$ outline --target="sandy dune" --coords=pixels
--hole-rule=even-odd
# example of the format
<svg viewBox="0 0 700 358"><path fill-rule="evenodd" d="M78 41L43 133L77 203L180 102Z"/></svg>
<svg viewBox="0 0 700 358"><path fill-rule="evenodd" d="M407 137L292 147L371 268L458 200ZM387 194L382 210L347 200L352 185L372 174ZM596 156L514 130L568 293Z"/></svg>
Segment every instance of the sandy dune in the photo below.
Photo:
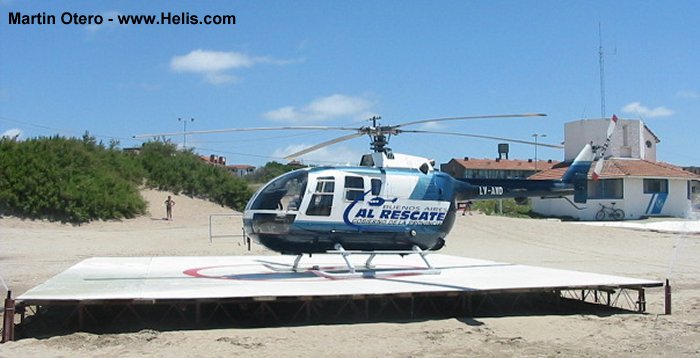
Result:
<svg viewBox="0 0 700 358"><path fill-rule="evenodd" d="M230 356L251 355L264 357L299 356L377 357L382 356L568 356L572 355L597 356L700 356L700 235L651 232L637 229L591 226L547 220L513 219L476 215L460 217L443 253L492 260L660 280L670 277L674 290L674 315L664 316L662 289L647 290L648 314L528 316L450 319L412 322L246 329L219 329L161 332L149 330L132 333L98 335L79 333L42 339L25 339L0 346L0 357L69 356ZM150 213L144 217L120 222L97 222L79 226L5 218L0 219L0 275L17 296L85 258L96 256L165 256L274 254L259 246L248 252L239 237L208 240L208 214L233 212L214 204L182 196L175 196L174 221L165 221L163 203L168 193L145 190L144 195L150 203ZM215 234L240 234L240 217L216 217ZM0 283L0 292L4 296L5 290Z"/></svg>

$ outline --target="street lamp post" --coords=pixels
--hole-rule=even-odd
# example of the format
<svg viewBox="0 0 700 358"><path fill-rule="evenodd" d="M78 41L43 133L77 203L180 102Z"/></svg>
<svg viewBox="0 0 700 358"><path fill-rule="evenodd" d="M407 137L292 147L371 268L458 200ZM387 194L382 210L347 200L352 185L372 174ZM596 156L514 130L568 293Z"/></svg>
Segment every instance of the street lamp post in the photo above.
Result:
<svg viewBox="0 0 700 358"><path fill-rule="evenodd" d="M190 118L189 121L186 119L178 118L178 121L183 123L183 150L186 150L186 143L187 127L187 123L190 122L194 122L194 118Z"/></svg>
<svg viewBox="0 0 700 358"><path fill-rule="evenodd" d="M534 153L535 166L535 170L537 170L538 160L538 151L537 153L538 145L538 138L548 136L545 134L535 133L531 136L534 137L535 145Z"/></svg>

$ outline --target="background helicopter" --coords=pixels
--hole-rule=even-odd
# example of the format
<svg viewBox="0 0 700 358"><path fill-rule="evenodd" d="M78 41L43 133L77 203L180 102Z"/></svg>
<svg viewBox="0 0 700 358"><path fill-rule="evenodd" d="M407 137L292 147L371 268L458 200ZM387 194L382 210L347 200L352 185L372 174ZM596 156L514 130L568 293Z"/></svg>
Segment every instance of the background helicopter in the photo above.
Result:
<svg viewBox="0 0 700 358"><path fill-rule="evenodd" d="M302 254L334 252L342 253L350 270L355 271L345 255L349 252L365 252L372 253L367 265L375 253L421 253L442 248L455 220L456 202L474 199L544 197L560 197L574 193L574 202L586 203L588 171L594 158L594 150L589 143L582 149L561 180L537 180L459 179L435 170L433 161L420 157L395 153L387 146L391 136L403 133L430 133L502 140L519 143L536 144L531 142L479 135L421 130L407 130L403 127L424 123L467 119L545 116L541 114L516 114L428 119L383 126L378 123L379 117L370 118L371 125L357 128L312 126L245 128L187 132L193 134L235 131L295 130L338 130L355 132L313 146L289 155L285 159L292 159L321 148L365 135L371 138L370 147L374 153L363 155L357 167L319 167L299 169L282 175L263 185L252 197L245 208L243 218L245 234L272 250L285 254L296 254L295 270ZM182 135L182 132L138 136L138 137ZM614 115L608 130L608 142L614 128ZM560 147L552 145L538 143L545 146Z"/></svg>

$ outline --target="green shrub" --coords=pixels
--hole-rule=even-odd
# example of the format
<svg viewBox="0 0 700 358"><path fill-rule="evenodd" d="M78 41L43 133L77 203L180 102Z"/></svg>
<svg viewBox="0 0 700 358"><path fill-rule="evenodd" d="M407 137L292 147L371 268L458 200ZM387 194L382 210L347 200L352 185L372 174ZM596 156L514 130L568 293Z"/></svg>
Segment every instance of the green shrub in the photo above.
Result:
<svg viewBox="0 0 700 358"><path fill-rule="evenodd" d="M244 178L249 182L254 183L265 183L283 174L292 170L300 168L302 166L297 166L285 164L278 163L278 162L273 161L265 164L265 166L257 169L254 173L248 175Z"/></svg>
<svg viewBox="0 0 700 358"><path fill-rule="evenodd" d="M143 172L136 163L121 160L124 154L114 149L107 149L91 140L68 139L56 136L55 137L30 139L19 142L7 139L0 140L0 212L32 218L44 218L78 223L96 219L113 219L130 218L144 213L146 206L137 189L137 183Z"/></svg>
<svg viewBox="0 0 700 358"><path fill-rule="evenodd" d="M532 217L532 208L529 199L526 205L520 205L516 203L514 199L502 199L502 215L499 209L499 200L489 200L475 201L471 209L480 211L487 215L501 215L511 217Z"/></svg>
<svg viewBox="0 0 700 358"><path fill-rule="evenodd" d="M202 161L198 156L190 151L178 151L174 144L161 142L150 142L144 144L138 157L142 167L146 172L146 183L149 187L171 191L177 194L182 193L189 196L205 199L238 210L242 210L251 194L245 181L234 176L222 167L211 165Z"/></svg>
<svg viewBox="0 0 700 358"><path fill-rule="evenodd" d="M155 142L144 144L141 155L130 155L118 150L116 141L105 147L87 133L81 138L45 137L16 141L9 139L0 139L0 214L10 214L28 218L56 220L77 223L98 219L103 220L129 218L145 213L146 205L139 192L139 187L145 182L148 186L206 199L239 210L243 208L251 193L244 181L234 177L222 168L203 163L193 152L177 151L173 144Z"/></svg>

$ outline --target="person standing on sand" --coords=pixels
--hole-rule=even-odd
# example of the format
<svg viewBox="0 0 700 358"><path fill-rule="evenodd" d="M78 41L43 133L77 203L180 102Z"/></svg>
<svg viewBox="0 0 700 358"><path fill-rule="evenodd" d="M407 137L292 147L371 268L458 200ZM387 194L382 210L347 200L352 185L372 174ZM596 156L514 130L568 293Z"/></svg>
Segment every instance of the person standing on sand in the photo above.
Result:
<svg viewBox="0 0 700 358"><path fill-rule="evenodd" d="M472 203L473 204L471 200L470 200L465 203L464 204L464 209L462 213L462 216L466 216L464 215L468 212L471 217L472 213L472 210L471 212L472 207Z"/></svg>
<svg viewBox="0 0 700 358"><path fill-rule="evenodd" d="M166 211L166 219L171 221L173 219L172 216L172 208L175 204L174 200L171 199L171 196L168 196L166 201L163 203L165 203Z"/></svg>

